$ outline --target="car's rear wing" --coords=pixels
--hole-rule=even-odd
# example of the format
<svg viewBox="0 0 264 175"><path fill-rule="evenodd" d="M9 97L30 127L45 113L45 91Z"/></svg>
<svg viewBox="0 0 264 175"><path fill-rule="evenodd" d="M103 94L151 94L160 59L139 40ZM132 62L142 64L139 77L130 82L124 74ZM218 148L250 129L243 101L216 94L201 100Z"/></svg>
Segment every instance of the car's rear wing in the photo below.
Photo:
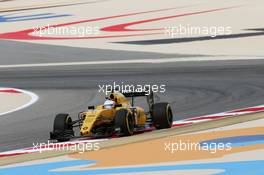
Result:
<svg viewBox="0 0 264 175"><path fill-rule="evenodd" d="M146 96L148 105L149 107L149 111L151 111L152 106L154 103L154 96L153 91L149 90L151 91L136 92L122 92L122 94L126 97L132 97L132 106L134 106L134 97L142 97Z"/></svg>

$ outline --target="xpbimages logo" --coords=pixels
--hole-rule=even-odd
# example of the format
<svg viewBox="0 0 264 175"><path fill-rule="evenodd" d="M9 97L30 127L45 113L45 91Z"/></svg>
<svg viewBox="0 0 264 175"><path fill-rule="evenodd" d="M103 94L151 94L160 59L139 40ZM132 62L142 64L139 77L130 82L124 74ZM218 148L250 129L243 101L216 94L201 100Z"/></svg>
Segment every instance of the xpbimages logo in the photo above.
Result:
<svg viewBox="0 0 264 175"><path fill-rule="evenodd" d="M97 35L101 32L100 31L98 26L74 26L66 27L68 26L55 27L48 24L46 27L41 27L37 26L33 28L34 30L33 34L41 37L44 36L67 36L84 37L93 35Z"/></svg>
<svg viewBox="0 0 264 175"><path fill-rule="evenodd" d="M231 144L232 143L226 143L204 142L201 143L197 142L192 142L188 140L176 140L172 142L168 142L164 143L164 148L165 152L174 153L176 153L180 151L207 151L213 154L214 154L218 151L229 151L232 149Z"/></svg>
<svg viewBox="0 0 264 175"><path fill-rule="evenodd" d="M232 27L230 26L193 26L189 24L185 25L180 24L176 26L165 27L165 34L171 37L171 38L175 38L183 36L188 37L202 36L206 36L215 37L219 35L231 35L232 33Z"/></svg>
<svg viewBox="0 0 264 175"><path fill-rule="evenodd" d="M89 142L71 143L66 142L64 143L53 143L49 141L46 143L37 143L39 142L33 143L33 150L35 150L41 153L45 151L74 151L79 153L83 153L86 151L96 151L100 149L100 143L98 142Z"/></svg>
<svg viewBox="0 0 264 175"><path fill-rule="evenodd" d="M100 93L104 93L106 96L109 92L110 93L113 91L119 91L124 93L127 92L146 92L146 95L150 95L151 92L158 93L156 92L163 93L166 91L166 85L162 84L159 85L155 84L126 84L123 82L122 82L119 84L115 82L112 83L114 84L104 84L98 85L99 90L97 91Z"/></svg>

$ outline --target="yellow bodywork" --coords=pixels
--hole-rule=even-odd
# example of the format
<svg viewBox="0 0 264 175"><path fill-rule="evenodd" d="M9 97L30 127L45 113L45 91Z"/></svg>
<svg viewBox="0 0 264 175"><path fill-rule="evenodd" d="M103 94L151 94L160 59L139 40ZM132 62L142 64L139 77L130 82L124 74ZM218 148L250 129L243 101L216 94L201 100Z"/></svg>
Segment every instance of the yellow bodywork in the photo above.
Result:
<svg viewBox="0 0 264 175"><path fill-rule="evenodd" d="M122 93L118 92L112 92L108 97L108 99L115 101L116 107L115 107L111 109L105 109L103 105L97 105L95 109L89 110L80 114L83 119L83 122L81 126L80 133L83 136L91 136L93 133L93 129L101 126L108 125L113 125L116 114L117 111L121 109L126 109L132 113L131 106L129 101ZM140 126L144 126L146 122L147 117L145 113L143 108L137 107L136 106L135 125Z"/></svg>

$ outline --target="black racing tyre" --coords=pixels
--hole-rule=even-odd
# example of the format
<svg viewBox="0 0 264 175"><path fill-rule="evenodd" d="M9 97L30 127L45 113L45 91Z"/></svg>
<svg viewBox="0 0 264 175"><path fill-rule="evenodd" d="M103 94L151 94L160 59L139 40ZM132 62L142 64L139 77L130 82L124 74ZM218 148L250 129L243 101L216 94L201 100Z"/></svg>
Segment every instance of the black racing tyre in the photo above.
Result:
<svg viewBox="0 0 264 175"><path fill-rule="evenodd" d="M161 129L170 128L172 126L173 118L172 110L169 104L167 103L157 103L152 106L152 115L153 125L154 125L156 129Z"/></svg>
<svg viewBox="0 0 264 175"><path fill-rule="evenodd" d="M72 123L72 121L71 117L67 114L57 114L54 121L53 131L54 133L58 133L61 137L58 137L57 141L68 141L69 139L69 135L73 135L73 127L71 123ZM67 134L67 138L66 136Z"/></svg>
<svg viewBox="0 0 264 175"><path fill-rule="evenodd" d="M121 109L116 112L115 122L115 126L116 128L120 128L120 133L126 136L128 136L133 135L134 129L134 125L135 123L133 117L130 112L126 109Z"/></svg>
<svg viewBox="0 0 264 175"><path fill-rule="evenodd" d="M72 121L71 117L67 114L57 114L54 121L54 128L53 126L54 131L60 131L71 130L72 128L72 124L71 126Z"/></svg>

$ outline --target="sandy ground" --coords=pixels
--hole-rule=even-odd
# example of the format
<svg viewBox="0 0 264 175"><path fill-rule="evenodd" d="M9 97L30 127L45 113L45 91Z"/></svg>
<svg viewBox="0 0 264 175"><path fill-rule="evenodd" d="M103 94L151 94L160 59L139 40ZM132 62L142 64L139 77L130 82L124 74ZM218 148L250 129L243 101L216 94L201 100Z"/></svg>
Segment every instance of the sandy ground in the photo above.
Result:
<svg viewBox="0 0 264 175"><path fill-rule="evenodd" d="M81 1L88 4L85 4L53 8L24 11L22 15L28 15L46 13L52 13L58 15L68 14L69 16L55 18L23 21L14 23L13 22L1 23L1 33L15 32L27 29L55 24L63 24L66 28L74 27L78 28L83 27L98 27L102 30L98 33L86 36L95 38L81 38L71 39L75 35L69 34L67 40L63 39L66 35L58 34L45 34L41 37L37 37L25 42L43 43L53 45L59 45L90 48L97 48L155 52L166 53L198 54L221 55L258 56L263 56L263 51L262 47L264 39L264 35L260 34L249 36L246 34L261 33L263 28L260 17L264 15L262 8L264 2L260 0L245 1L245 0L230 1L204 0L206 1L174 0L166 1L162 0L158 0L151 4L149 0L136 1L132 0L117 1L113 0L109 1L96 1L92 3L89 1ZM199 32L202 34L184 34L184 32L173 37L182 43L159 44L153 45L158 39L163 39L167 42L169 41L165 39L173 39L166 32L165 27L180 27L178 25L196 27L221 27L228 28L231 32L232 37L227 39L210 38L203 41L195 40L195 37L199 37L205 36L204 32ZM25 5L24 1L12 1L2 3L0 10L3 8L17 8L31 4L29 0ZM43 6L55 3L52 1L45 1L45 5L39 1L34 1L33 6ZM103 28L125 24L125 28L111 28L111 30L103 30ZM132 41L145 41L154 39L143 46ZM194 42L182 42L187 38L194 38ZM58 3L67 4L71 1L59 1ZM38 36L38 32L27 34ZM4 36L0 34L0 38L11 39ZM46 36L52 37L45 40L42 38ZM246 33L245 37L237 35ZM3 13L12 17L11 13ZM245 29L261 29L257 31ZM85 21L85 20L98 19L93 21ZM77 22L73 24L66 24L70 22ZM121 31L124 29L129 29L129 31ZM19 36L15 33L15 39ZM99 19L106 17L110 17L106 19ZM224 35L228 33L225 29ZM143 7L142 4L149 4ZM23 38L18 40L26 41ZM117 17L115 15L124 15ZM116 42L125 42L120 44ZM60 37L55 40L56 36ZM103 36L108 38L100 38Z"/></svg>

